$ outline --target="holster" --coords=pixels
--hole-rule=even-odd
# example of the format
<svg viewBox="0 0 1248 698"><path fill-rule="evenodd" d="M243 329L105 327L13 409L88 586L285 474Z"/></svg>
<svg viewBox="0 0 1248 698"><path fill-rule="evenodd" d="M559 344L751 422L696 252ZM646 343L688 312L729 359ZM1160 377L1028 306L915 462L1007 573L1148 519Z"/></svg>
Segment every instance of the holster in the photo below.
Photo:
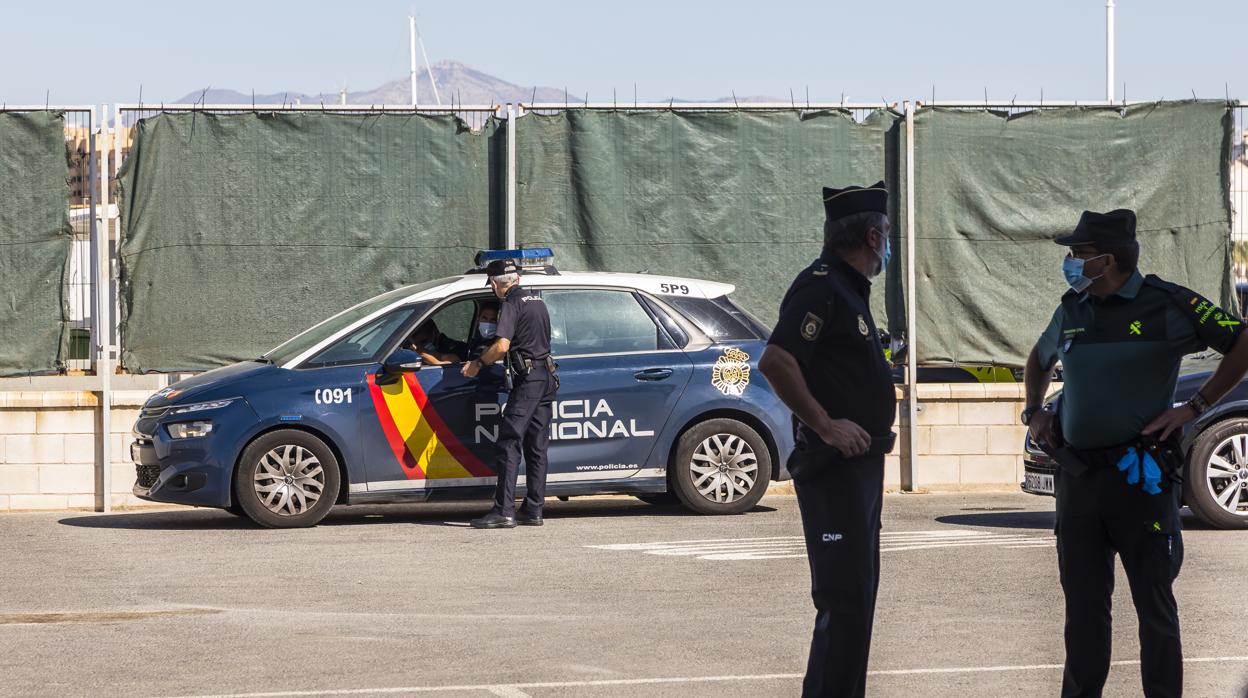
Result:
<svg viewBox="0 0 1248 698"><path fill-rule="evenodd" d="M1148 436L1141 436L1137 447L1147 451L1154 459L1162 469L1163 475L1175 483L1181 484L1183 480L1183 467L1185 463L1185 459L1179 439L1173 434L1170 439L1164 441Z"/></svg>
<svg viewBox="0 0 1248 698"><path fill-rule="evenodd" d="M514 376L522 381L531 373L533 365L531 360L523 357L518 350L512 350L508 352L508 366L510 371Z"/></svg>

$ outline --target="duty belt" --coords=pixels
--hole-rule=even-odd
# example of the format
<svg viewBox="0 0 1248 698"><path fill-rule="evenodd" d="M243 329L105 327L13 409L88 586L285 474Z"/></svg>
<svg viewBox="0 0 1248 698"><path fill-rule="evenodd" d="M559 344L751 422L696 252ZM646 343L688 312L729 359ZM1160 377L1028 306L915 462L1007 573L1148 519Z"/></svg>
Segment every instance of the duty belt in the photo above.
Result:
<svg viewBox="0 0 1248 698"><path fill-rule="evenodd" d="M1125 443L1102 448L1086 449L1077 449L1064 442L1059 416L1054 418L1053 430L1057 436L1058 444L1049 444L1036 440L1035 444L1063 470L1074 476L1083 476L1087 471L1114 467L1131 448L1148 452L1162 468L1165 475L1175 482L1181 482L1184 457L1180 441L1176 435L1164 441L1154 437L1141 435Z"/></svg>

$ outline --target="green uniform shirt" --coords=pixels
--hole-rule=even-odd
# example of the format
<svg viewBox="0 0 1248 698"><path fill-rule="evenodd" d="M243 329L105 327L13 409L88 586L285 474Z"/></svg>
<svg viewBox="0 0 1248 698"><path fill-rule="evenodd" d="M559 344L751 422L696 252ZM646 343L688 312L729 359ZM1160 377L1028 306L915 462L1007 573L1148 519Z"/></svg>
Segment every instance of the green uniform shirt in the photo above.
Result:
<svg viewBox="0 0 1248 698"><path fill-rule="evenodd" d="M1036 346L1041 367L1052 367L1059 359L1063 365L1064 381L1060 412L1063 435L1067 443L1078 449L1106 448L1134 440L1146 425L1171 406L1182 356L1211 347L1224 355L1231 349L1243 328L1240 320L1189 289L1149 276L1146 280L1137 270L1117 293L1101 300L1086 293L1067 292Z"/></svg>

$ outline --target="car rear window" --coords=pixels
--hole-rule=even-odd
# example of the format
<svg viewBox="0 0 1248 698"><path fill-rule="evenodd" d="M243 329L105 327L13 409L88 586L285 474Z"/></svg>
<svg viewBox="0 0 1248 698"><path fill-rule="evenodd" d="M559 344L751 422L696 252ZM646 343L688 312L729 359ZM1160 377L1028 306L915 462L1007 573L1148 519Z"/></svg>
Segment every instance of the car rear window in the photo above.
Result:
<svg viewBox="0 0 1248 698"><path fill-rule="evenodd" d="M749 315L726 296L710 299L683 297L667 297L663 299L683 314L711 339L717 341L750 340L767 338L767 329Z"/></svg>

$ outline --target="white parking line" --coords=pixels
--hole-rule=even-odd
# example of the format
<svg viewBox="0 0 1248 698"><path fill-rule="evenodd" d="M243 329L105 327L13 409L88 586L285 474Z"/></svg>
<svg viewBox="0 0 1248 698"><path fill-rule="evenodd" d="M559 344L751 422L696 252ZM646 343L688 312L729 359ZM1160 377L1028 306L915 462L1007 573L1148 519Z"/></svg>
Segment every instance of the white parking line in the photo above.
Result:
<svg viewBox="0 0 1248 698"><path fill-rule="evenodd" d="M706 560L727 561L747 561L801 558L806 556L804 538L800 536L731 539L715 539L593 545L585 547L616 551L631 551L654 555L693 557ZM965 547L1000 546L1007 549L1052 548L1056 542L1052 534L1016 533L1004 533L970 530L925 530L921 531L890 531L881 533L881 553Z"/></svg>
<svg viewBox="0 0 1248 698"><path fill-rule="evenodd" d="M804 677L802 673L777 673L773 674L590 680L555 682L527 682L523 683L369 688L218 694L176 697L181 698L300 698L306 696L340 696L451 692L487 692L511 698L525 696L524 689L550 689L619 686L668 685L754 681L799 680ZM1059 670L1064 666L1060 664L1037 664L978 667L959 667L888 670L868 671L869 676L888 676L962 674ZM1185 658L1184 664L1231 663L1248 663L1248 656ZM1111 666L1139 666L1140 660L1112 661Z"/></svg>

